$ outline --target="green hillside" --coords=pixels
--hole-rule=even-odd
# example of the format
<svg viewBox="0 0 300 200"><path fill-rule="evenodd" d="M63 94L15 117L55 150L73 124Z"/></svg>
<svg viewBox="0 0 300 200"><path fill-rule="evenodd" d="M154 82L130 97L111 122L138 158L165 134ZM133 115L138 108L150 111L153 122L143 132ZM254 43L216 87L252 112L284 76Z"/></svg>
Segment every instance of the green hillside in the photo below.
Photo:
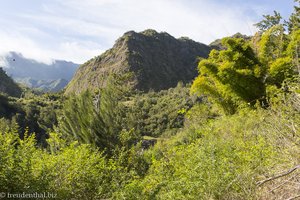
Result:
<svg viewBox="0 0 300 200"><path fill-rule="evenodd" d="M20 96L22 92L20 87L9 77L7 75L3 69L1 67L0 70L0 92L6 94L10 95L11 96L20 97Z"/></svg>
<svg viewBox="0 0 300 200"><path fill-rule="evenodd" d="M76 74L64 92L39 94L29 90L24 91L22 97L11 97L12 93L0 94L0 177L0 198L10 194L16 194L17 199L25 198L18 194L28 195L28 199L35 199L33 195L48 194L51 198L85 200L91 199L168 200L279 200L284 199L295 200L300 198L300 6L300 0L296 0L294 10L289 19L283 20L279 13L264 16L256 25L258 32L248 37L239 34L223 38L213 43L210 47L185 38L176 39L168 34L149 30L140 33L128 32L118 39L113 48L81 65ZM3 92L12 90L6 85L13 82L2 72Z"/></svg>

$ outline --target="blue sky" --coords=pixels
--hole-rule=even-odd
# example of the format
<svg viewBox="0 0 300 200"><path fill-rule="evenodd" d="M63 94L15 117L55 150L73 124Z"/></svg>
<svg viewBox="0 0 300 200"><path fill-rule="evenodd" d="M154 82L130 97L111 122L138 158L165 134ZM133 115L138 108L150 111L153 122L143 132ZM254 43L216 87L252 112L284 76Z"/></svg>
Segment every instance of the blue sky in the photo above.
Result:
<svg viewBox="0 0 300 200"><path fill-rule="evenodd" d="M176 37L186 36L196 41L208 44L216 39L239 32L250 35L255 33L254 23L260 20L263 14L270 14L275 10L279 11L286 19L293 10L293 0L195 0L74 0L0 0L0 56L10 51L16 51L21 53L26 57L49 63L53 59L62 59L82 63L110 48L118 37L129 30L142 31L149 28L159 31L165 31Z"/></svg>

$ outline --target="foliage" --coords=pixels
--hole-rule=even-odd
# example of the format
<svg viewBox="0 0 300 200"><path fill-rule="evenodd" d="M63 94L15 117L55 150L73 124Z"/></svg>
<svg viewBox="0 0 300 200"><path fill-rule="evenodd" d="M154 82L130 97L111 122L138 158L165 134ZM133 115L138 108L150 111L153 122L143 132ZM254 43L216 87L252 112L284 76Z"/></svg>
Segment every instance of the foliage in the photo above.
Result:
<svg viewBox="0 0 300 200"><path fill-rule="evenodd" d="M290 36L290 42L287 48L287 55L292 58L293 62L293 64L295 67L296 68L295 71L299 76L300 74L300 65L299 61L300 43L300 29L293 31Z"/></svg>
<svg viewBox="0 0 300 200"><path fill-rule="evenodd" d="M191 88L191 93L196 93L199 97L189 95L189 87L179 83L177 87L157 92L152 91L145 93L134 91L126 81L128 76L110 76L101 89L63 97L59 94L36 94L27 91L22 98L11 97L6 94L0 94L0 187L3 192L18 193L51 192L57 195L57 199L228 199L275 199L279 197L290 199L299 196L299 172L293 172L261 184L265 180L299 165L300 161L300 98L299 57L300 33L295 20L298 15L297 7L290 20L293 28L285 33L280 14L275 12L275 16L267 16L260 24L261 31L251 40L240 36L222 39L223 46L218 50L211 51L209 58L201 60L199 64L199 74ZM101 61L105 57L97 57L94 62ZM154 144L144 145L150 140L154 140ZM157 35L152 31L148 31L144 34Z"/></svg>
<svg viewBox="0 0 300 200"><path fill-rule="evenodd" d="M192 86L192 92L200 94L208 95L212 101L222 106L226 114L233 114L237 109L240 104L250 103L252 105L256 104L256 100L264 101L265 89L263 82L263 78L264 70L261 66L250 45L242 39L224 38L223 43L227 50L220 50L222 51L213 50L210 54L209 58L201 61L198 66L200 75L195 80Z"/></svg>
<svg viewBox="0 0 300 200"><path fill-rule="evenodd" d="M294 11L291 15L288 21L286 21L286 24L288 28L289 32L293 32L294 30L298 30L300 27L300 1L298 0L294 0L295 4L298 4L294 6Z"/></svg>
<svg viewBox="0 0 300 200"><path fill-rule="evenodd" d="M264 19L258 23L255 24L255 25L259 30L259 31L263 32L269 29L274 26L278 25L280 22L282 18L282 16L276 11L274 11L274 15L263 15L263 17Z"/></svg>
<svg viewBox="0 0 300 200"><path fill-rule="evenodd" d="M36 193L50 192L57 195L56 198L63 199L101 199L110 197L114 191L120 186L120 181L123 177L122 173L126 177L124 169L116 165L114 161L106 159L101 152L96 151L88 145L80 145L75 142L68 146L61 145L62 140L57 135L53 133L49 140L50 148L54 145L56 147L60 146L59 149L50 153L43 149L39 149L35 145L34 135L28 136L27 134L23 141L18 137L16 133L10 132L0 133L0 157L1 161L0 170L0 186L3 191L11 193Z"/></svg>
<svg viewBox="0 0 300 200"><path fill-rule="evenodd" d="M262 35L260 39L259 46L259 56L262 61L266 64L268 64L274 60L281 57L283 53L285 47L286 37L284 33L284 29L282 25L276 25L265 31Z"/></svg>
<svg viewBox="0 0 300 200"><path fill-rule="evenodd" d="M299 143L296 148L294 141L299 139L299 127L294 130L292 124L299 124L300 117L299 113L290 119L290 111L283 112L278 110L281 114L274 113L274 110L263 110L251 111L247 109L235 115L222 117L213 120L208 123L196 124L187 127L177 136L170 141L163 141L153 149L152 164L146 177L141 180L134 180L125 187L123 194L127 199L254 199L259 198L260 193L256 185L257 181L263 179L264 174L270 174L282 170L277 167L284 168L299 162L299 156L295 156L299 150ZM288 124L291 125L291 129L284 127ZM186 138L187 136L191 139L187 142ZM280 110L286 106L281 105ZM292 133L294 138L290 138ZM286 141L287 137L291 139Z"/></svg>
<svg viewBox="0 0 300 200"><path fill-rule="evenodd" d="M22 93L21 87L14 82L6 73L0 66L0 93L3 93L12 96L16 97L20 97Z"/></svg>
<svg viewBox="0 0 300 200"><path fill-rule="evenodd" d="M45 144L45 139L48 137L46 132L51 129L56 125L57 121L56 117L57 113L56 112L60 109L60 105L61 97L59 94L48 94L38 95L32 93L28 93L22 98L15 98L0 94L0 117L3 117L10 125L6 127L13 130L16 123L19 125L18 132L21 137L23 137L25 131L28 130L31 134L31 132L35 132L39 144Z"/></svg>
<svg viewBox="0 0 300 200"><path fill-rule="evenodd" d="M133 105L133 112L135 113L137 126L136 126L141 135L146 136L151 136L156 137L172 135L176 133L178 129L182 128L184 123L184 115L192 106L196 100L195 98L189 96L189 87L178 84L177 88L172 88L168 90L163 90L159 92L151 92L143 94L138 94L132 98L131 102Z"/></svg>
<svg viewBox="0 0 300 200"><path fill-rule="evenodd" d="M112 78L108 81L107 86L94 94L88 91L84 92L78 96L70 96L68 100L65 101L62 112L62 117L60 121L58 129L67 136L70 136L81 143L87 143L106 151L108 153L110 153L119 146L126 140L132 144L138 140L138 136L129 131L135 127L130 127L130 117L127 116L131 113L129 107L126 108L121 99L124 98L126 91L126 87L124 88L116 77ZM122 138L122 133L132 133L128 139Z"/></svg>
<svg viewBox="0 0 300 200"><path fill-rule="evenodd" d="M265 176L282 170L300 161L298 144L299 138L299 128L295 125L300 123L299 106L299 82L290 82L290 95L277 95L272 102L272 109L266 110L241 110L233 116L218 116L213 105L207 107L203 104L199 104L188 112L188 118L182 131L168 140L162 140L153 148L143 153L139 145L127 149L126 134L121 137L125 140L124 147L116 151L114 156L110 159L90 145L73 142L69 145L59 134L51 133L48 141L48 150L36 147L34 135L26 134L22 141L16 132L2 132L0 136L0 157L1 161L0 170L0 187L5 191L12 193L21 191L26 193L50 191L57 194L60 199L96 199L103 198L128 199L255 199L267 195L263 191L275 185L264 186L262 191L256 187L256 182ZM292 192L288 187L283 190ZM285 99L284 103L279 99Z"/></svg>
<svg viewBox="0 0 300 200"><path fill-rule="evenodd" d="M259 44L258 56L261 61L266 67L266 78L265 85L275 85L279 88L281 87L285 80L291 78L297 74L297 69L299 73L299 60L298 56L299 52L298 45L300 41L299 35L299 31L295 31L288 35L285 34L284 30L283 25L276 25L265 31L262 35L260 39Z"/></svg>
<svg viewBox="0 0 300 200"><path fill-rule="evenodd" d="M226 114L232 114L236 112L240 106L244 107L248 105L254 106L258 100L263 108L268 106L266 94L271 92L266 92L266 88L271 89L274 85L278 89L284 86L286 80L291 79L299 74L300 70L299 57L299 46L300 42L299 33L299 29L294 28L288 35L285 31L282 23L280 13L274 12L275 16L266 15L264 20L256 25L260 28L260 33L256 34L250 42L243 39L226 38L222 40L224 49L219 51L215 50L211 51L208 59L202 60L199 64L199 75L194 81L191 92L205 95L213 102L219 104L223 109ZM297 9L296 7L293 15L297 15Z"/></svg>

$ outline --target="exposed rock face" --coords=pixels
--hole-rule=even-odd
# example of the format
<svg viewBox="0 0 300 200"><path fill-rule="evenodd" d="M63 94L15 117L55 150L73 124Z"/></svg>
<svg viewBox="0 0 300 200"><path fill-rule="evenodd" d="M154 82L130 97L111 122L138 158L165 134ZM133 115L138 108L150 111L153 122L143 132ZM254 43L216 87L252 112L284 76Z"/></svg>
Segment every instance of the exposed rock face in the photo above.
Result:
<svg viewBox="0 0 300 200"><path fill-rule="evenodd" d="M157 91L176 86L179 81L186 83L192 81L197 75L197 69L198 57L207 57L211 48L204 44L198 43L187 38L182 38L176 39L167 33L158 33L153 30L148 30L138 33L132 31L125 33L122 37L118 39L113 47L101 55L88 61L79 67L74 77L66 88L66 93L78 93L89 88L95 88L103 86L107 77L110 73L121 73L132 72L133 75L132 84L134 88L142 91L147 91L152 90Z"/></svg>

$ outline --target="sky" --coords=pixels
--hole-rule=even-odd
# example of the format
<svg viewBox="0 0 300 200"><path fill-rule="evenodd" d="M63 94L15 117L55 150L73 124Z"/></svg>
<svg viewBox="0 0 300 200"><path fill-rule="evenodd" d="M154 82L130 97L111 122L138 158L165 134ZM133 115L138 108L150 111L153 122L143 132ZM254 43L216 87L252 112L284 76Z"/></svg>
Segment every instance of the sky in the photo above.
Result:
<svg viewBox="0 0 300 200"><path fill-rule="evenodd" d="M55 59L71 61L81 64L111 48L116 40L126 32L132 30L139 32L149 28L161 32L167 32L177 38L183 36L188 37L196 41L207 44L219 38L232 35L238 32L252 36L256 31L253 24L261 20L263 14L272 14L274 10L279 11L284 18L288 18L293 9L293 0L170 0L0 0L0 57L11 51L20 52L25 57L35 59L41 62L50 63Z"/></svg>

